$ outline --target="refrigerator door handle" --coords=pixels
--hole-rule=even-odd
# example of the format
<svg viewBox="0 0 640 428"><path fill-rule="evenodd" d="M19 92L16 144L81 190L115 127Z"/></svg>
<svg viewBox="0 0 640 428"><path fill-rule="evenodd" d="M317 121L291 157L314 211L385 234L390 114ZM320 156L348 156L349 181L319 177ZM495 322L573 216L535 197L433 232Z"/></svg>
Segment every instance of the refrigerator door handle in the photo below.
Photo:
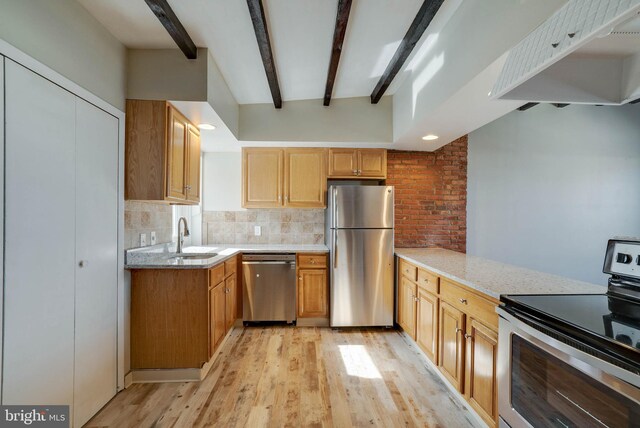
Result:
<svg viewBox="0 0 640 428"><path fill-rule="evenodd" d="M334 186L333 191L332 199L334 210L334 215L332 227L337 228L338 216L338 210L337 197L338 189Z"/></svg>
<svg viewBox="0 0 640 428"><path fill-rule="evenodd" d="M333 250L334 264L334 269L338 268L337 267L338 261L338 247L337 243L338 239L338 233L336 229L334 232L334 246Z"/></svg>

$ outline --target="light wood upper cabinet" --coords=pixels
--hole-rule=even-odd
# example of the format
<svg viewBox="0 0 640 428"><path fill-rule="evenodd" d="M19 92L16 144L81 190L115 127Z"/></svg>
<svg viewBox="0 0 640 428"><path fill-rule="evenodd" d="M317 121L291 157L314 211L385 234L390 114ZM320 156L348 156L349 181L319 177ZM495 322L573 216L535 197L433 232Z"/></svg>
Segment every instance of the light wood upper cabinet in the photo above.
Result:
<svg viewBox="0 0 640 428"><path fill-rule="evenodd" d="M190 202L200 203L200 176L201 172L200 157L201 149L200 136L198 131L194 126L189 126L187 135L188 135L187 143L188 151L188 161L186 171L186 197Z"/></svg>
<svg viewBox="0 0 640 428"><path fill-rule="evenodd" d="M440 327L439 336L439 367L441 371L450 383L459 391L463 393L464 347L464 332L465 314L444 301L440 301L439 320Z"/></svg>
<svg viewBox="0 0 640 428"><path fill-rule="evenodd" d="M358 152L358 176L369 178L379 178L383 179L386 178L387 172L387 153L386 149L360 149Z"/></svg>
<svg viewBox="0 0 640 428"><path fill-rule="evenodd" d="M421 287L418 287L418 297L416 323L416 342L431 361L437 364L438 336L439 300L437 296L427 291Z"/></svg>
<svg viewBox="0 0 640 428"><path fill-rule="evenodd" d="M126 110L125 179L125 196L127 200L161 201L180 204L194 204L200 201L200 137L198 129L168 102L164 101L136 100L127 100Z"/></svg>
<svg viewBox="0 0 640 428"><path fill-rule="evenodd" d="M283 207L300 208L322 208L326 206L325 198L326 192L326 176L325 149L317 148L244 148L243 153L243 208L279 208Z"/></svg>
<svg viewBox="0 0 640 428"><path fill-rule="evenodd" d="M325 200L327 180L326 173L325 156L325 149L309 148L288 148L284 150L285 160L284 187L285 191L284 206L293 208L300 207L304 208L317 207L321 208L326 206Z"/></svg>
<svg viewBox="0 0 640 428"><path fill-rule="evenodd" d="M353 177L357 176L358 164L358 149L329 149L329 168L328 175L330 178L337 177Z"/></svg>
<svg viewBox="0 0 640 428"><path fill-rule="evenodd" d="M283 165L283 158L284 154L282 149L274 148L245 148L243 152L243 208L275 208L282 207Z"/></svg>
<svg viewBox="0 0 640 428"><path fill-rule="evenodd" d="M370 178L385 179L387 172L387 162L386 158L387 154L386 149L351 149L333 148L329 150L329 159L328 178Z"/></svg>
<svg viewBox="0 0 640 428"><path fill-rule="evenodd" d="M489 426L494 426L498 418L497 385L497 367L498 333L473 318L469 318L465 338L467 343L466 352L466 372L465 397L474 409Z"/></svg>

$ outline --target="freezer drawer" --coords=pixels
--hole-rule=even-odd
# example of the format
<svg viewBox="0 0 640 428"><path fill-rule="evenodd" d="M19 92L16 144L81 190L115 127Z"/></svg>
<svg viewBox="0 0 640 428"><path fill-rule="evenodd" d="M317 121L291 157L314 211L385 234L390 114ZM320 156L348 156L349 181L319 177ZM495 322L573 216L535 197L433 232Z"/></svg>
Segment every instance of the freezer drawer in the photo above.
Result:
<svg viewBox="0 0 640 428"><path fill-rule="evenodd" d="M393 229L336 229L331 231L331 262L330 324L335 327L348 326L393 326L394 287L393 274Z"/></svg>
<svg viewBox="0 0 640 428"><path fill-rule="evenodd" d="M296 318L296 272L295 255L277 255L273 256L253 255L245 255L242 262L243 270L243 321L247 322L256 321L285 321L292 324Z"/></svg>
<svg viewBox="0 0 640 428"><path fill-rule="evenodd" d="M331 186L329 190L329 204L327 212L328 228L393 228L394 216L394 186Z"/></svg>

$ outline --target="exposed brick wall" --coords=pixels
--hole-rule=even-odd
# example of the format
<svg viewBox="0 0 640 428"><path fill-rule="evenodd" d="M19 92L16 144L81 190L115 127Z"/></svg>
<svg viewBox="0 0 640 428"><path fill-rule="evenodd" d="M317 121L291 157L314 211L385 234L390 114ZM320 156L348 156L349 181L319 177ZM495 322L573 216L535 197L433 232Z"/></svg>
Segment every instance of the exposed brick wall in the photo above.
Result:
<svg viewBox="0 0 640 428"><path fill-rule="evenodd" d="M388 155L388 173L386 183L395 186L395 247L440 247L466 253L466 200L467 178L467 136L456 140L434 152L422 152L389 150Z"/></svg>

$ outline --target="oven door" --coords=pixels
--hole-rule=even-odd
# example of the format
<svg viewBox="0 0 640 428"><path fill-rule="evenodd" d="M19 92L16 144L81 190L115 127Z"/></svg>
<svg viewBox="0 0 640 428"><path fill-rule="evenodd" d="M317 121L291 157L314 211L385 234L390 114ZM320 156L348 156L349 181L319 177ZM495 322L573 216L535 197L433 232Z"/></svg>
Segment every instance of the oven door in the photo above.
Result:
<svg viewBox="0 0 640 428"><path fill-rule="evenodd" d="M638 427L640 423L640 377L632 373L581 351L546 335L500 309L498 373L499 381L499 404L500 426L513 428L530 427L614 427L618 428Z"/></svg>

